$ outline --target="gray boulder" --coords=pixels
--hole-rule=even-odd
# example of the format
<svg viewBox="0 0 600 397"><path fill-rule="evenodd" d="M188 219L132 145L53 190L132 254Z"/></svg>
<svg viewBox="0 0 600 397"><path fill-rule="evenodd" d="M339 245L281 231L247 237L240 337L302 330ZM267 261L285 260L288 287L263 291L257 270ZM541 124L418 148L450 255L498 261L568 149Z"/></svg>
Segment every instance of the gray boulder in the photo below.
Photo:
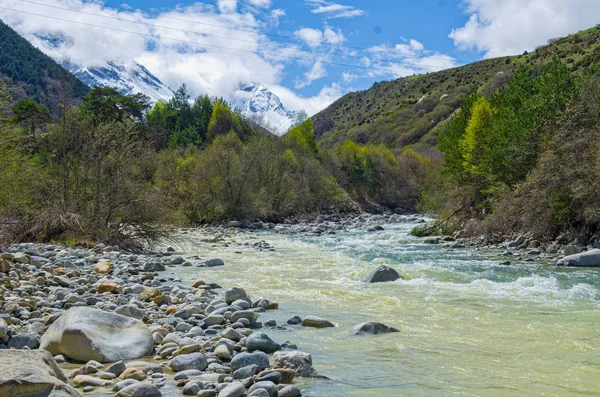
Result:
<svg viewBox="0 0 600 397"><path fill-rule="evenodd" d="M297 351L281 351L275 353L272 366L274 368L280 368L289 369L295 372L298 377L311 378L318 378L320 377L312 365L312 356L308 353Z"/></svg>
<svg viewBox="0 0 600 397"><path fill-rule="evenodd" d="M40 343L36 334L26 333L22 333L14 336L9 340L8 344L8 348L17 349L24 349L26 348L31 349L35 349L39 347Z"/></svg>
<svg viewBox="0 0 600 397"><path fill-rule="evenodd" d="M142 382L133 384L122 389L114 397L162 397L162 393L160 391L156 386L151 383L147 382Z"/></svg>
<svg viewBox="0 0 600 397"><path fill-rule="evenodd" d="M259 374L260 370L258 366L253 364L254 365L249 365L241 368L233 372L233 378L236 379L241 380L253 377L253 376Z"/></svg>
<svg viewBox="0 0 600 397"><path fill-rule="evenodd" d="M1 319L0 317L0 338L1 338L5 337L8 333L8 326L4 319Z"/></svg>
<svg viewBox="0 0 600 397"><path fill-rule="evenodd" d="M270 367L268 356L264 352L244 353L246 352L235 355L232 359L230 365L232 373L241 368L246 367L250 365L254 365L258 366L259 370L263 370Z"/></svg>
<svg viewBox="0 0 600 397"><path fill-rule="evenodd" d="M208 367L208 363L206 357L201 353L191 353L177 356L170 361L169 364L171 368L174 372L178 372L188 370L197 370L204 371Z"/></svg>
<svg viewBox="0 0 600 397"><path fill-rule="evenodd" d="M315 316L308 316L302 320L302 326L309 327L318 328L322 328L335 327L335 325L329 321L323 318Z"/></svg>
<svg viewBox="0 0 600 397"><path fill-rule="evenodd" d="M252 352L257 351L261 351L270 354L282 349L281 346L272 340L269 336L264 333L260 332L256 332L247 337L246 344L248 351Z"/></svg>
<svg viewBox="0 0 600 397"><path fill-rule="evenodd" d="M380 265L380 266L373 270L369 274L364 281L370 283L388 282L395 281L399 279L404 279L397 271L388 266L384 265Z"/></svg>
<svg viewBox="0 0 600 397"><path fill-rule="evenodd" d="M239 397L243 396L246 392L246 388L239 382L232 382L223 389L218 395L218 397Z"/></svg>
<svg viewBox="0 0 600 397"><path fill-rule="evenodd" d="M121 306L114 310L114 312L120 315L121 315L139 320L140 320L145 316L145 312L137 307L137 306L129 304L130 305L127 305Z"/></svg>
<svg viewBox="0 0 600 397"><path fill-rule="evenodd" d="M223 266L225 265L224 261L220 259L212 259L205 261L197 265L199 267L207 267L207 268Z"/></svg>
<svg viewBox="0 0 600 397"><path fill-rule="evenodd" d="M271 397L276 397L277 395L278 390L277 385L276 386L273 382L267 381L260 381L251 386L249 390L250 393L254 392L254 391L262 389L267 391L267 395Z"/></svg>
<svg viewBox="0 0 600 397"><path fill-rule="evenodd" d="M366 333L375 335L377 334L392 333L399 332L396 328L389 327L384 324L376 322L364 322L359 324L352 328L350 332L351 335L357 335Z"/></svg>
<svg viewBox="0 0 600 397"><path fill-rule="evenodd" d="M88 307L73 307L56 320L48 329L42 338L40 348L48 351L54 355L62 354L76 361L86 362L92 360L104 363L135 359L150 355L154 346L151 332L146 325L139 321L128 317Z"/></svg>
<svg viewBox="0 0 600 397"><path fill-rule="evenodd" d="M246 291L241 287L234 287L225 291L225 301L227 304L231 304L237 300L243 300L248 301L248 297Z"/></svg>
<svg viewBox="0 0 600 397"><path fill-rule="evenodd" d="M30 351L0 350L0 396L5 397L32 396L59 397L81 397L81 394L69 385L68 386L67 380L54 359L48 352L40 351Z"/></svg>
<svg viewBox="0 0 600 397"><path fill-rule="evenodd" d="M557 263L558 266L579 267L600 267L600 249L596 249L589 251L585 252L567 256L559 260Z"/></svg>
<svg viewBox="0 0 600 397"><path fill-rule="evenodd" d="M289 385L279 390L278 396L281 397L299 397L301 394L301 389L294 385Z"/></svg>

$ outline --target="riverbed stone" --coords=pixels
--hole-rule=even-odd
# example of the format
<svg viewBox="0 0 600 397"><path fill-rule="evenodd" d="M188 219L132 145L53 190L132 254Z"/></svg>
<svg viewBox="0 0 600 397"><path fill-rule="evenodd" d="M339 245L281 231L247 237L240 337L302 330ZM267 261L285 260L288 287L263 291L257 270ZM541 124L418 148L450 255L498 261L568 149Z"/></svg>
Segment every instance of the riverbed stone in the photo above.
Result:
<svg viewBox="0 0 600 397"><path fill-rule="evenodd" d="M400 332L396 329L388 326L382 323L376 322L364 322L359 324L352 328L350 332L351 335L368 334L376 335L379 334L391 333Z"/></svg>
<svg viewBox="0 0 600 397"><path fill-rule="evenodd" d="M30 351L0 350L0 396L6 397L21 396L75 397L81 397L81 394L68 384L65 376L58 366L50 353L42 351Z"/></svg>
<svg viewBox="0 0 600 397"><path fill-rule="evenodd" d="M4 338L8 333L9 328L5 320L0 318L0 338Z"/></svg>
<svg viewBox="0 0 600 397"><path fill-rule="evenodd" d="M301 394L301 389L294 385L289 385L279 390L278 395L278 397L299 397Z"/></svg>
<svg viewBox="0 0 600 397"><path fill-rule="evenodd" d="M404 279L397 271L390 267L386 265L380 265L375 269L370 272L367 276L364 281L368 283L372 283L387 282L395 281L399 279Z"/></svg>
<svg viewBox="0 0 600 397"><path fill-rule="evenodd" d="M311 378L317 378L319 376L312 364L312 356L308 353L297 351L279 351L274 354L272 366L274 368L280 368L289 369L295 372L298 377Z"/></svg>
<svg viewBox="0 0 600 397"><path fill-rule="evenodd" d="M239 397L243 396L246 392L246 389L241 382L232 382L219 392L218 397Z"/></svg>
<svg viewBox="0 0 600 397"><path fill-rule="evenodd" d="M260 371L270 367L268 356L264 352L260 352L248 353L245 352L235 355L231 361L231 370L234 372L241 368L251 365L256 365Z"/></svg>
<svg viewBox="0 0 600 397"><path fill-rule="evenodd" d="M225 264L223 260L221 259L211 259L198 264L198 267L205 267L209 268L216 267L224 266Z"/></svg>
<svg viewBox="0 0 600 397"><path fill-rule="evenodd" d="M256 332L247 337L246 344L248 351L252 352L257 351L261 351L266 353L271 354L279 350L281 350L281 346L271 339L267 334L260 332Z"/></svg>
<svg viewBox="0 0 600 397"><path fill-rule="evenodd" d="M600 249L594 249L594 250L567 256L561 259L556 264L560 266L577 267L600 267Z"/></svg>
<svg viewBox="0 0 600 397"><path fill-rule="evenodd" d="M149 382L140 382L128 386L120 390L114 397L162 397L162 394L158 388L158 387Z"/></svg>
<svg viewBox="0 0 600 397"><path fill-rule="evenodd" d="M323 318L315 316L308 316L303 319L302 324L303 326L307 327L320 328L324 328L335 327L335 325L331 322Z"/></svg>
<svg viewBox="0 0 600 397"><path fill-rule="evenodd" d="M41 345L36 334L28 333L22 333L14 336L10 339L7 346L12 349L28 349L32 350L37 348Z"/></svg>
<svg viewBox="0 0 600 397"><path fill-rule="evenodd" d="M114 312L117 314L135 319L140 320L145 316L145 312L136 306L135 305L127 304L129 305L124 305L117 308Z"/></svg>
<svg viewBox="0 0 600 397"><path fill-rule="evenodd" d="M86 362L90 360L94 360L104 363L135 359L150 355L154 345L151 332L146 325L139 321L128 317L88 307L75 307L70 309L59 318L51 325L43 336L41 342L41 349L49 351L54 355L62 354L76 361Z"/></svg>
<svg viewBox="0 0 600 397"><path fill-rule="evenodd" d="M234 287L225 291L225 301L227 304L231 304L236 301L239 300L243 300L247 301L248 297L246 292L244 288L240 287Z"/></svg>
<svg viewBox="0 0 600 397"><path fill-rule="evenodd" d="M206 357L201 353L191 353L177 356L170 361L169 365L174 372L197 369L196 370L204 371L208 367L208 363Z"/></svg>

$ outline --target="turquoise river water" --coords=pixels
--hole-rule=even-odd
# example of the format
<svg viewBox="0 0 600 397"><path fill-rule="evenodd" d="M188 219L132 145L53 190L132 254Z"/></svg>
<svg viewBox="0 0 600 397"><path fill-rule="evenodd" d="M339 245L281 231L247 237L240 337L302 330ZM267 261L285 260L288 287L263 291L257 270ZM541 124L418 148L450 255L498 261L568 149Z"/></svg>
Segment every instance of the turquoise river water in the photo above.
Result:
<svg viewBox="0 0 600 397"><path fill-rule="evenodd" d="M549 263L517 263L510 267L498 265L503 261L496 253L456 250L425 244L408 234L414 223L384 224L385 231L367 234L362 230L354 230L323 237L284 236L269 231L256 234L236 234L221 241L207 241L208 235L189 233L177 249L206 258L223 258L227 265L210 269L180 268L174 272L187 283L200 279L218 283L224 287L243 286L253 298L263 297L279 302L280 310L261 314L262 322L273 318L281 325L292 316L318 315L336 323L337 328L315 329L291 327L290 331L268 331L277 342L292 341L302 350L312 353L315 369L332 380L302 380L301 385L308 396L600 396L600 271L593 269L560 269ZM378 264L389 264L408 279L391 283L367 284L360 281ZM399 329L400 333L376 336L350 336L347 331L362 321L379 321ZM262 240L271 245L275 251L259 251L250 245Z"/></svg>

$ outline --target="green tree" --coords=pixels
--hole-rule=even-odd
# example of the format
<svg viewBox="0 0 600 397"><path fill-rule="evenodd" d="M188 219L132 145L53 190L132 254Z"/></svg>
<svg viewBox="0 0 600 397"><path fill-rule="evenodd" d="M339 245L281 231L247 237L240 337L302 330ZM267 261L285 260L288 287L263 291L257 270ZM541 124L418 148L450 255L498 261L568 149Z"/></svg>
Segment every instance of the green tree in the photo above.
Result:
<svg viewBox="0 0 600 397"><path fill-rule="evenodd" d="M115 88L109 87L95 87L83 98L84 102L82 106L82 111L92 119L95 125L110 121L123 122L129 117L138 122L143 121L144 113L150 106L149 98L145 94L122 95Z"/></svg>
<svg viewBox="0 0 600 397"><path fill-rule="evenodd" d="M36 130L40 128L51 121L52 117L47 106L36 103L34 99L30 98L19 101L12 107L13 119L14 123L27 126L31 136L35 138L36 136Z"/></svg>

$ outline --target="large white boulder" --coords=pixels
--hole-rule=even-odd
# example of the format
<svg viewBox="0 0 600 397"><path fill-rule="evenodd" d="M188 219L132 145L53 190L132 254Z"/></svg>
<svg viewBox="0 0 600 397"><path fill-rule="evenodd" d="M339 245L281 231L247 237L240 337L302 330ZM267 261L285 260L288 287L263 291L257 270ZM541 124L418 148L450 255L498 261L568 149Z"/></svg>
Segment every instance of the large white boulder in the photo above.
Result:
<svg viewBox="0 0 600 397"><path fill-rule="evenodd" d="M567 256L559 260L557 264L560 266L581 267L600 267L600 249L596 249L589 251L585 252Z"/></svg>
<svg viewBox="0 0 600 397"><path fill-rule="evenodd" d="M151 332L146 325L139 320L89 307L73 307L55 321L42 337L40 349L48 351L54 355L62 354L73 360L83 362L93 360L103 363L110 363L122 360L129 360L151 355L153 350L153 341Z"/></svg>

